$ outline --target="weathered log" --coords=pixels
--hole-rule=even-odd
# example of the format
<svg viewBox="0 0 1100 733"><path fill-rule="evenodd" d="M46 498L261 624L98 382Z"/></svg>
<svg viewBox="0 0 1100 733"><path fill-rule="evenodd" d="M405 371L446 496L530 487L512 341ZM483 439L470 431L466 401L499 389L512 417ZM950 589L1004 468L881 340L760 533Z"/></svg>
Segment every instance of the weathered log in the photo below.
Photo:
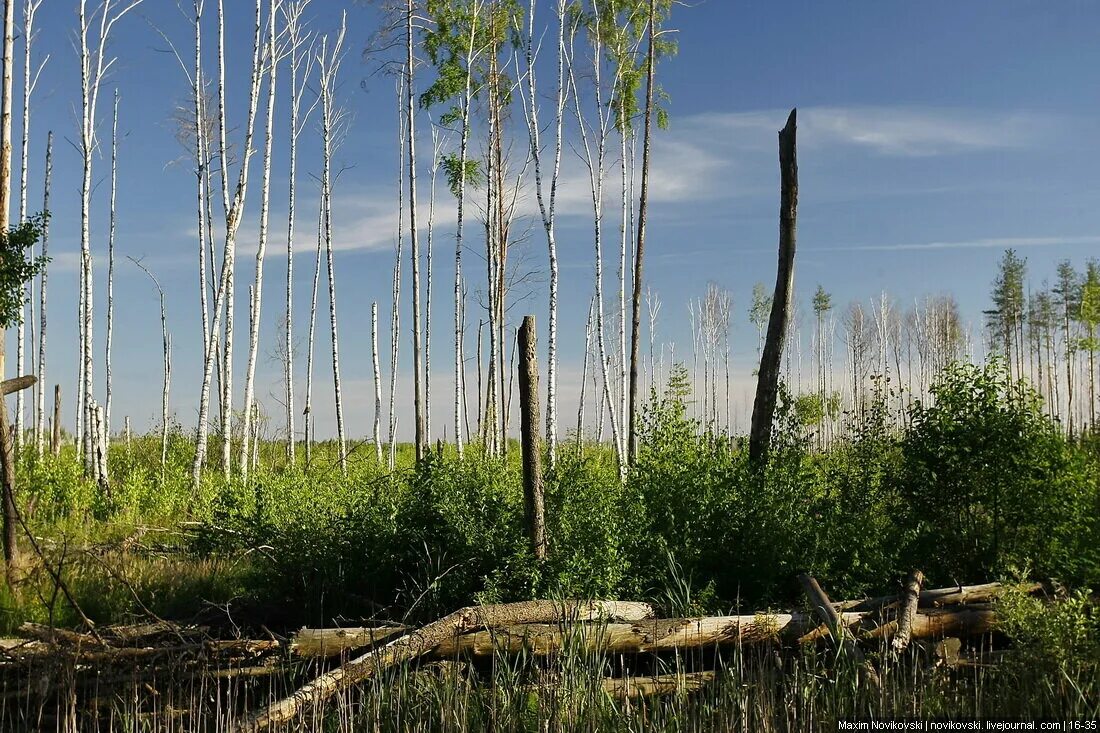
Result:
<svg viewBox="0 0 1100 733"><path fill-rule="evenodd" d="M746 645L769 641L809 643L822 638L829 632L817 633L817 621L811 614L795 613L648 620L634 623L580 624L568 626L553 624L521 624L477 631L445 640L431 653L434 658L451 658L457 656L487 657L499 653L509 654L523 651L538 656L551 655L569 647L591 652L627 654L702 648L719 645ZM910 629L911 639L932 639L947 636L974 636L991 632L997 618L992 610L963 607L915 614ZM897 622L893 620L878 625L874 612L843 612L838 615L842 623L853 635L870 640L891 639L897 631Z"/></svg>
<svg viewBox="0 0 1100 733"><path fill-rule="evenodd" d="M917 611L921 587L924 577L922 571L914 569L909 575L906 582L902 609L897 621L897 632L893 638L891 644L892 652L896 655L901 654L908 645L910 639L912 624Z"/></svg>
<svg viewBox="0 0 1100 733"><path fill-rule="evenodd" d="M400 626L376 627L326 628L303 628L291 639L290 648L293 654L300 657L329 657L338 656L342 653L370 646L390 640L406 631L406 627Z"/></svg>
<svg viewBox="0 0 1100 733"><path fill-rule="evenodd" d="M25 622L19 628L20 633L29 638L40 640L52 644L61 644L96 646L102 646L101 642L91 635L60 628L53 627L32 622Z"/></svg>
<svg viewBox="0 0 1100 733"><path fill-rule="evenodd" d="M661 675L643 677L605 678L602 684L603 691L612 697L623 700L671 694L696 692L715 680L715 671L702 671L689 673Z"/></svg>
<svg viewBox="0 0 1100 733"><path fill-rule="evenodd" d="M799 574L799 580L814 609L821 617L828 627L831 635L838 645L842 653L858 665L864 677L871 686L877 689L881 687L881 681L875 669L865 658L862 651L850 633L825 592L810 574Z"/></svg>
<svg viewBox="0 0 1100 733"><path fill-rule="evenodd" d="M996 620L995 612L988 609L978 609L962 608L957 610L940 610L929 613L919 613L914 615L910 631L910 638L934 638L975 636L991 632L994 628ZM895 619L863 634L863 638L872 639L887 639L894 636L898 629L898 623Z"/></svg>
<svg viewBox="0 0 1100 733"><path fill-rule="evenodd" d="M322 703L334 694L393 666L423 656L447 639L476 629L520 623L546 623L566 620L581 621L630 617L632 621L654 616L652 607L643 603L608 601L581 602L529 601L524 602L464 608L368 652L317 678L282 700L278 700L240 724L238 731L256 731L291 720L305 707Z"/></svg>
<svg viewBox="0 0 1100 733"><path fill-rule="evenodd" d="M1008 590L1013 589L1030 594L1043 590L1043 585L1038 583L1007 584L995 582L969 586L959 586L922 590L919 596L918 608L942 607L954 605L987 602L995 599ZM836 602L832 606L839 611L869 611L883 608L898 603L898 595L891 595Z"/></svg>

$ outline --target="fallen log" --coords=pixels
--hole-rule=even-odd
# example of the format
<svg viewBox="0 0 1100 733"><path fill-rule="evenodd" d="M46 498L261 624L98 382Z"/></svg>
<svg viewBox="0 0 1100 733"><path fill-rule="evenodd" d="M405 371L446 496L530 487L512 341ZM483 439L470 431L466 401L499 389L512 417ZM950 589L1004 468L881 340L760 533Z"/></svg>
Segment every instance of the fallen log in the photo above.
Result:
<svg viewBox="0 0 1100 733"><path fill-rule="evenodd" d="M994 629L996 621L996 613L988 609L972 609L963 607L957 610L939 610L929 613L919 613L914 615L909 636L914 639L939 639L947 637L957 637L976 636L988 633ZM863 638L872 639L889 639L898 632L898 620L891 620L863 634Z"/></svg>
<svg viewBox="0 0 1100 733"><path fill-rule="evenodd" d="M479 658L524 652L537 656L547 656L571 649L594 653L633 654L736 645L748 645L770 641L808 643L824 638L814 617L804 613L780 613L749 616L728 616L648 620L631 623L579 624L568 626L557 624L519 624L475 631L446 639L430 652L433 658L446 659L462 656ZM996 614L990 609L959 608L915 614L910 629L912 639L932 639L947 636L973 636L987 633L993 629ZM890 639L898 632L895 619L879 625L873 612L844 612L838 616L853 637L869 639Z"/></svg>
<svg viewBox="0 0 1100 733"><path fill-rule="evenodd" d="M1007 584L995 582L978 585L958 586L922 590L918 598L918 608L931 608L992 601L1007 591L1014 589L1029 594L1040 592L1043 588L1042 583ZM862 599L841 601L831 604L839 611L873 611L898 603L899 599L897 594Z"/></svg>
<svg viewBox="0 0 1100 733"><path fill-rule="evenodd" d="M714 671L697 672L639 677L605 678L602 683L602 690L612 697L623 700L672 694L696 692L712 682L716 676Z"/></svg>
<svg viewBox="0 0 1100 733"><path fill-rule="evenodd" d="M290 646L292 654L301 657L329 657L338 656L345 652L363 648L390 640L406 631L406 627L400 626L376 627L328 628L303 628L291 639Z"/></svg>
<svg viewBox="0 0 1100 733"><path fill-rule="evenodd" d="M464 608L368 652L317 678L283 699L276 701L238 725L237 731L257 731L291 720L306 706L320 704L337 692L388 668L424 655L447 639L476 629L522 623L545 623L563 621L587 621L618 618L628 620L638 620L654 617L653 608L648 604L632 602L605 601L583 602L528 601L523 602Z"/></svg>

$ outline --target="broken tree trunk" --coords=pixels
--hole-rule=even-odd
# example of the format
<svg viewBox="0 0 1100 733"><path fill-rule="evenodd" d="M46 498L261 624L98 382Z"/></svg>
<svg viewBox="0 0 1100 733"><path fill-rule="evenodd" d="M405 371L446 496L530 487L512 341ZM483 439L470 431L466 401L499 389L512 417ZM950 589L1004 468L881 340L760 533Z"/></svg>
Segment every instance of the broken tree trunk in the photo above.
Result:
<svg viewBox="0 0 1100 733"><path fill-rule="evenodd" d="M523 602L464 608L358 657L310 682L288 697L273 703L238 726L238 731L257 731L291 720L307 706L320 704L336 693L391 667L424 655L448 639L480 628L522 623L546 623L567 620L581 621L628 617L631 621L653 617L653 609L649 604L611 601L579 602L530 601Z"/></svg>
<svg viewBox="0 0 1100 733"><path fill-rule="evenodd" d="M0 382L0 475L3 510L3 548L6 577L10 586L13 579L13 573L18 553L17 546L17 527L19 516L14 497L15 461L12 437L7 414L6 395L30 387L37 381L35 376L23 376ZM0 347L0 374L3 374L4 362L3 347Z"/></svg>
<svg viewBox="0 0 1100 733"><path fill-rule="evenodd" d="M908 576L905 586L902 609L897 621L897 632L892 641L891 647L895 655L902 653L908 645L910 638L913 621L917 611L920 594L920 588L923 581L923 573L919 570L913 570Z"/></svg>
<svg viewBox="0 0 1100 733"><path fill-rule="evenodd" d="M331 657L338 656L346 652L388 641L405 632L407 628L400 626L366 627L322 629L314 628L303 628L292 639L290 647L293 654L300 657Z"/></svg>
<svg viewBox="0 0 1100 733"><path fill-rule="evenodd" d="M521 435L526 519L533 552L538 561L545 560L547 551L543 487L539 441L540 426L539 413L539 382L537 358L535 320L533 315L524 316L519 335L519 348L521 355L521 363L519 371L519 380L521 411Z"/></svg>
<svg viewBox="0 0 1100 733"><path fill-rule="evenodd" d="M801 573L799 580L814 609L828 626L830 634L844 654L858 665L868 683L876 689L881 688L881 682L875 669L867 660L825 592L811 575Z"/></svg>
<svg viewBox="0 0 1100 733"><path fill-rule="evenodd" d="M796 109L792 109L784 128L779 133L779 152L781 175L781 192L779 254L776 282L765 344L761 356L749 438L749 457L754 465L760 466L766 458L769 448L776 403L783 344L785 340L791 304L796 243L796 225L798 190L798 181L796 147Z"/></svg>

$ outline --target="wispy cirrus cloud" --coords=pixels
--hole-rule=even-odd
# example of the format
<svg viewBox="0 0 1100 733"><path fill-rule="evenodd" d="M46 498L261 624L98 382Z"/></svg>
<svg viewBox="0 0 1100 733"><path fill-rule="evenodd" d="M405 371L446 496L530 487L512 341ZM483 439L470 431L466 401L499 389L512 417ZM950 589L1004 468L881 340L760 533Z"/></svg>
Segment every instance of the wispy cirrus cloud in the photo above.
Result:
<svg viewBox="0 0 1100 733"><path fill-rule="evenodd" d="M856 106L848 107L808 107L799 109L799 143L806 150L855 149L868 156L912 158L1022 149L1040 145L1068 122L1062 117L1025 111L986 111L949 108L898 106ZM739 112L712 112L673 118L672 128L655 135L650 189L651 201L658 205L697 202L773 193L775 136L789 111L776 109ZM337 251L390 252L396 243L398 226L397 196L393 183L354 181L338 187L334 193L334 247ZM566 148L557 193L557 213L563 219L591 217L593 209L590 173L578 152ZM312 200L300 199L295 249L306 253L316 248L316 196ZM621 175L616 144L609 144L604 183L604 213L614 219ZM450 237L458 220L453 196L442 185L438 187L434 222L437 232ZM539 211L531 174L519 186L516 215L538 221ZM256 252L258 241L254 208L238 233L238 257ZM963 246L1005 246L995 243L932 243L872 246L868 249L959 248ZM268 256L276 257L285 252L285 231L276 223L269 243ZM420 234L427 234L427 186L420 190ZM479 198L472 196L465 212L471 225L479 215ZM285 212L272 211L272 222L285 221ZM1029 240L1014 246L1036 246Z"/></svg>
<svg viewBox="0 0 1100 733"><path fill-rule="evenodd" d="M904 243L861 245L850 245L815 247L813 251L830 252L848 251L886 252L932 250L983 249L993 248L997 249L1077 245L1100 244L1100 236L1083 236L998 237L981 238L953 241L935 241L915 243Z"/></svg>
<svg viewBox="0 0 1100 733"><path fill-rule="evenodd" d="M1026 148L1052 135L1066 122L1061 116L1018 110L1002 111L906 106L855 106L851 107L811 107L798 109L799 144L806 147L849 146L862 148L881 155L904 157L937 156L969 152ZM784 123L788 110L769 110L728 113L708 113L687 119L687 124L744 135L743 144L764 143L773 148L775 133Z"/></svg>

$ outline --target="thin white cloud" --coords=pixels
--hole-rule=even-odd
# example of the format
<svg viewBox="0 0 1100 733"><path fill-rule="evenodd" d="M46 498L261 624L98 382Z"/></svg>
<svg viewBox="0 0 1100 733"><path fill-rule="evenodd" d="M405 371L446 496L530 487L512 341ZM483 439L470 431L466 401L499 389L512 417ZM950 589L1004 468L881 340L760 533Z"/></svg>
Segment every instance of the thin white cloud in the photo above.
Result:
<svg viewBox="0 0 1100 733"><path fill-rule="evenodd" d="M910 157L945 155L969 152L1025 148L1049 136L1063 124L1062 118L1052 115L1023 111L996 112L948 108L897 106L856 106L852 107L811 107L798 109L799 143L804 147L851 146L867 149L880 155ZM689 118L687 123L744 137L739 146L766 142L769 149L775 146L775 132L783 126L788 110L773 110L736 113L710 113Z"/></svg>
<svg viewBox="0 0 1100 733"><path fill-rule="evenodd" d="M953 241L937 241L918 243L904 243L873 245L860 245L815 247L813 251L879 251L884 252L926 250L946 250L995 248L1000 249L1030 247L1040 247L1096 244L1100 243L1100 236L1074 236L1058 237L1046 236L1044 237L1000 237Z"/></svg>

